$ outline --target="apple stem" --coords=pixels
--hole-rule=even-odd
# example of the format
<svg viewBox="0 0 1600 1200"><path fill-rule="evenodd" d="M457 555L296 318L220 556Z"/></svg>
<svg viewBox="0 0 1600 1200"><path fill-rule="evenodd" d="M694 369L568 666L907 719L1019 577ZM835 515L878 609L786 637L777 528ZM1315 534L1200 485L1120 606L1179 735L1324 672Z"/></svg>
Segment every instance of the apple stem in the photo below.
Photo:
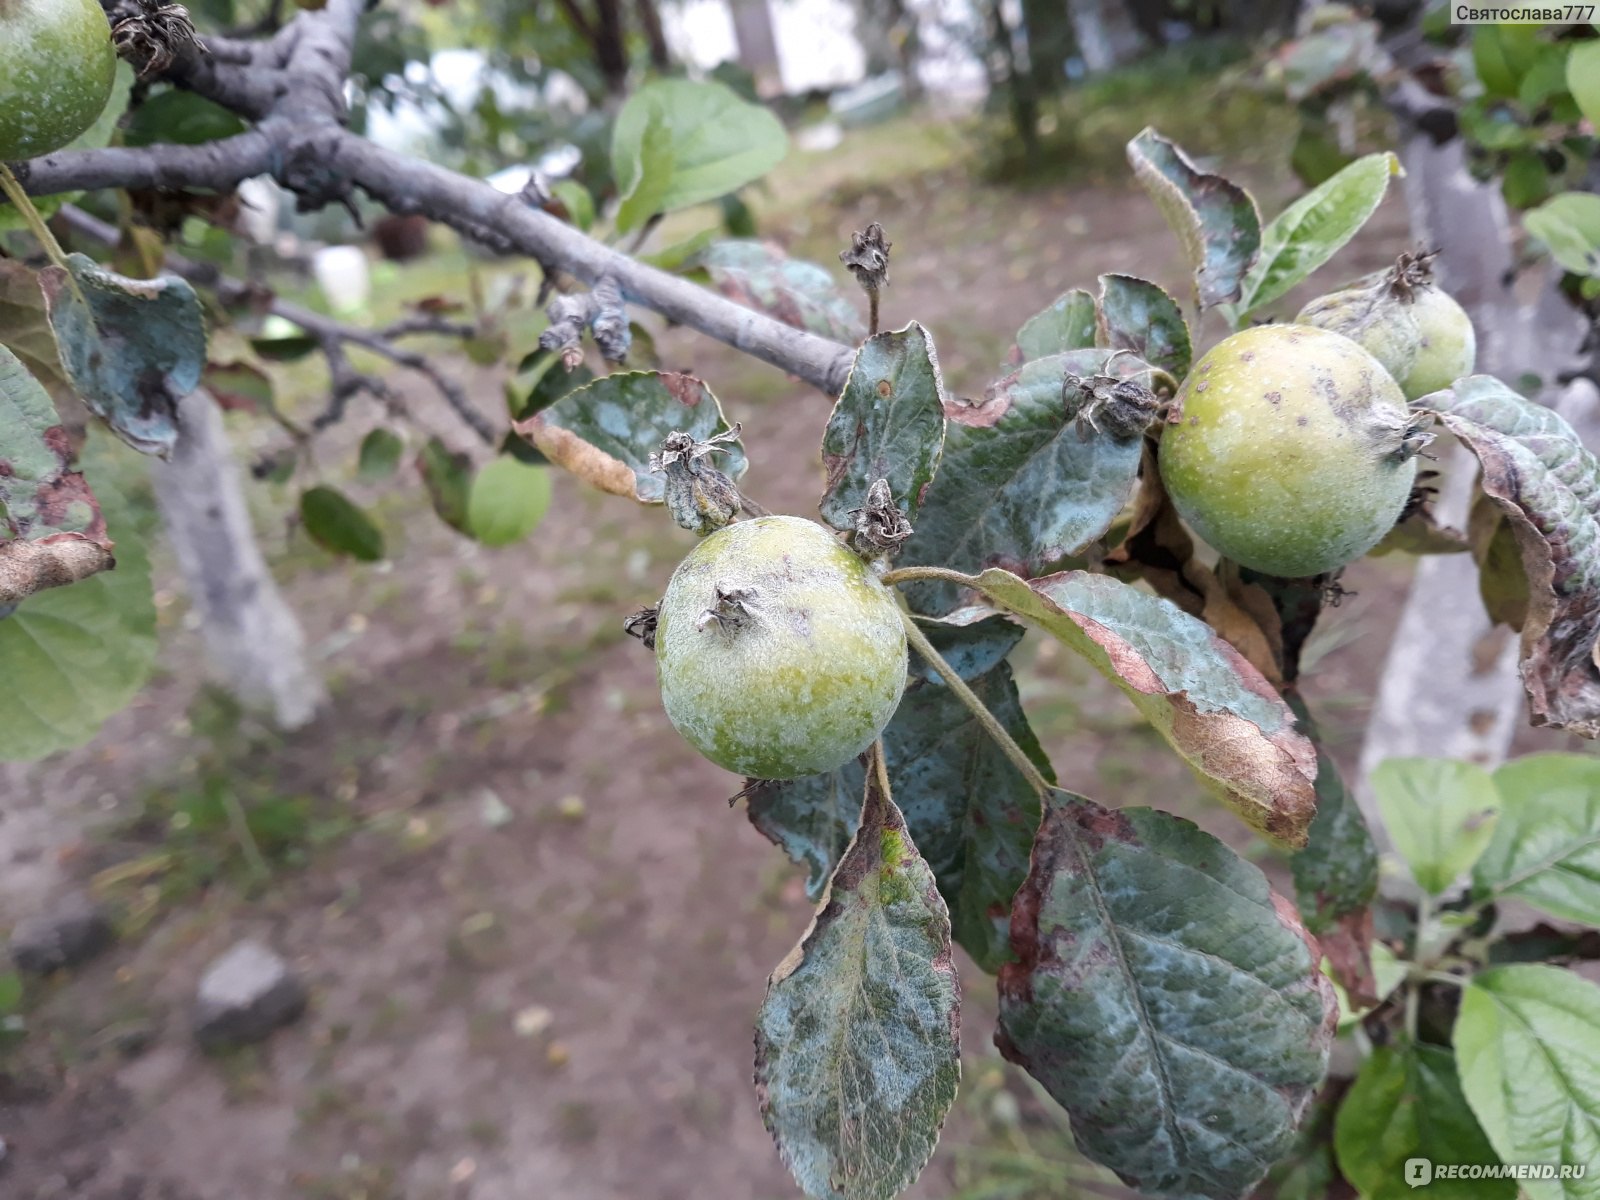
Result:
<svg viewBox="0 0 1600 1200"><path fill-rule="evenodd" d="M17 210L24 223L39 242L47 256L53 264L65 270L69 270L65 253L26 193L5 162L0 162L0 190Z"/></svg>
<svg viewBox="0 0 1600 1200"><path fill-rule="evenodd" d="M1026 781L1043 798L1052 788L1033 762L961 677L936 650L909 612L902 608L900 614L909 644L940 676L976 719Z"/></svg>

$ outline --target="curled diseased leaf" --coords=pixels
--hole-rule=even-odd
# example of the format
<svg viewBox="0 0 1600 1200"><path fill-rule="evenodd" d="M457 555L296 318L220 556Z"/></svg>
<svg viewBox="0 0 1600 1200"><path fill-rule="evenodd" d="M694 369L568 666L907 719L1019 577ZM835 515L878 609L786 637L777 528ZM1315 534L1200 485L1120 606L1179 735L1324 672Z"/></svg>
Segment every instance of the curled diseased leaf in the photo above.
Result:
<svg viewBox="0 0 1600 1200"><path fill-rule="evenodd" d="M852 531L856 524L854 513L866 504L871 484L884 479L896 504L913 523L940 463L945 441L945 401L943 385L932 339L921 325L914 322L900 331L879 334L867 340L857 353L846 386L825 428L822 450L827 485L819 508L824 521L841 531Z"/></svg>
<svg viewBox="0 0 1600 1200"><path fill-rule="evenodd" d="M734 240L715 242L699 256L714 285L732 301L770 315L787 324L847 343L860 342L866 327L856 306L848 299L826 269L814 263L789 257L779 248L767 242Z"/></svg>
<svg viewBox="0 0 1600 1200"><path fill-rule="evenodd" d="M622 372L605 376L573 391L524 420L515 423L512 428L555 463L603 491L649 503L663 503L666 495L665 475L651 471L650 460L670 434L682 432L701 444L732 431L719 403L706 384L692 376L670 372ZM725 437L719 443L718 468L736 481L748 466L741 444Z"/></svg>
<svg viewBox="0 0 1600 1200"><path fill-rule="evenodd" d="M1100 295L1097 307L1096 343L1104 348L1127 350L1152 365L1164 369L1180 380L1188 372L1192 357L1192 343L1189 328L1176 302L1155 283L1130 275L1108 274L1100 276Z"/></svg>
<svg viewBox="0 0 1600 1200"><path fill-rule="evenodd" d="M1148 377L1149 367L1132 355L1093 348L1033 360L993 385L981 401L953 401L945 407L949 423L941 473L929 488L901 561L973 571L993 566L1031 577L1059 569L1103 536L1132 493L1140 465L1143 437L1084 417L1081 382L1103 375L1133 382ZM959 604L959 590L945 583L918 584L908 593L917 612L945 615Z"/></svg>
<svg viewBox="0 0 1600 1200"><path fill-rule="evenodd" d="M71 469L72 447L47 393L9 350L0 345L0 613L38 590L73 583L112 566L111 543L96 499L81 473Z"/></svg>
<svg viewBox="0 0 1600 1200"><path fill-rule="evenodd" d="M1243 281L1260 252L1262 236L1260 216L1255 202L1248 192L1223 177L1199 170L1176 145L1147 128L1128 144L1128 156L1136 176L1149 193L1182 244L1195 277L1196 296L1202 309L1239 298Z"/></svg>
<svg viewBox="0 0 1600 1200"><path fill-rule="evenodd" d="M103 269L82 254L71 254L65 268L47 267L38 275L68 378L93 413L103 418L118 437L143 454L168 455L177 437L176 412L179 401L198 386L206 363L206 333L201 305L191 285L175 276L136 281Z"/></svg>
<svg viewBox="0 0 1600 1200"><path fill-rule="evenodd" d="M1600 667L1596 667L1600 633L1600 466L1565 420L1551 410L1525 399L1491 376L1471 376L1420 402L1436 411L1442 424L1478 456L1483 493L1500 508L1515 540L1526 585L1525 613L1521 623L1522 676L1534 724L1562 728L1589 738L1600 736Z"/></svg>
<svg viewBox="0 0 1600 1200"><path fill-rule="evenodd" d="M1315 812L1316 750L1296 727L1293 712L1260 672L1208 626L1170 603L1110 577L1075 570L1027 582L1001 570L990 570L956 585L977 591L991 603L1035 623L1078 652L1126 694L1142 714L1220 797L1255 830L1283 845L1302 847Z"/></svg>
<svg viewBox="0 0 1600 1200"><path fill-rule="evenodd" d="M1319 969L1319 955L1288 902L1273 893L1261 871L1188 821L1149 808L1107 810L1082 797L1051 789L1028 876L1013 907L1012 942L1020 960L1001 970L999 1046L1069 1111L1078 1149L1143 1192L1233 1200L1246 1194L1292 1145L1298 1124L1323 1078L1338 1011L1333 989Z"/></svg>
<svg viewBox="0 0 1600 1200"><path fill-rule="evenodd" d="M756 1085L764 1122L803 1191L816 1200L891 1200L914 1180L930 1157L959 1082L959 989L952 959L948 916L929 869L910 839L900 812L870 770L860 828L835 872L826 898L803 939L774 971L756 1023Z"/></svg>

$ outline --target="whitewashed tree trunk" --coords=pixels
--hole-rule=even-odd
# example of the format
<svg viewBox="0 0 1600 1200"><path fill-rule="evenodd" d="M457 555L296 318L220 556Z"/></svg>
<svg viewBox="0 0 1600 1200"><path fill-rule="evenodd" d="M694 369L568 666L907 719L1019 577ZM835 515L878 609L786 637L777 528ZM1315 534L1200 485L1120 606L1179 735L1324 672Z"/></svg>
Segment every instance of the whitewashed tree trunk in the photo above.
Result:
<svg viewBox="0 0 1600 1200"><path fill-rule="evenodd" d="M1089 72L1096 73L1114 68L1136 58L1148 48L1146 39L1135 23L1129 7L1120 0L1070 0L1069 13L1080 56Z"/></svg>
<svg viewBox="0 0 1600 1200"><path fill-rule="evenodd" d="M1518 671L1518 639L1513 631L1491 625L1479 597L1477 571L1469 555L1422 557L1387 659L1364 742L1356 793L1383 850L1393 849L1375 811L1368 779L1377 763L1395 756L1455 756L1492 766L1504 759L1525 709ZM1592 421L1593 389L1585 380L1564 389L1554 384L1559 365L1574 361L1583 330L1580 317L1556 295L1551 278L1525 279L1522 297L1510 283L1514 267L1509 215L1496 185L1475 182L1466 170L1463 144L1459 137L1440 145L1416 132L1402 146L1405 191L1417 245L1442 251L1435 265L1438 281L1469 311L1478 335L1478 370L1513 383L1525 372L1536 372L1548 382L1542 399L1573 420L1582 434ZM1474 459L1465 448L1451 444L1436 465L1446 477L1436 510L1442 521L1463 529L1477 473Z"/></svg>
<svg viewBox="0 0 1600 1200"><path fill-rule="evenodd" d="M219 408L203 388L186 397L179 410L180 435L170 461L153 460L152 475L158 504L199 622L215 679L248 706L263 708L282 729L296 729L309 723L326 696L321 681L307 659L304 633L268 571L252 529L237 463L232 459Z"/></svg>

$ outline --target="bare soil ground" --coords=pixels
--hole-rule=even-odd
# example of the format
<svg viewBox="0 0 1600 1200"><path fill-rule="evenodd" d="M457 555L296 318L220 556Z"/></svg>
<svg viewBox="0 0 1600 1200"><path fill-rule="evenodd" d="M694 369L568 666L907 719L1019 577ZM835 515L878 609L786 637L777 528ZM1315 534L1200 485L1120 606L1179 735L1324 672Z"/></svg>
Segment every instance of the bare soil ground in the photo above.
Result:
<svg viewBox="0 0 1600 1200"><path fill-rule="evenodd" d="M558 479L552 516L527 545L492 553L462 541L424 513L417 489L377 502L395 547L393 569L350 569L263 525L335 693L315 727L286 738L223 718L202 691L199 650L168 571L161 677L86 748L31 767L0 768L0 928L67 882L99 888L129 927L117 949L76 974L31 989L25 1038L0 1054L0 1194L11 1200L454 1200L778 1198L797 1194L761 1126L750 1085L752 1020L768 974L809 918L797 872L724 801L740 784L687 749L659 714L649 656L619 633L623 616L656 596L688 541L660 517ZM1121 185L1010 191L981 184L953 165L894 184L829 191L768 229L822 262L869 218L883 220L897 246L885 324L918 318L934 332L952 391L980 390L1021 322L1064 289L1116 269L1183 286L1170 236L1143 195ZM1062 781L1111 803L1161 802L1256 852L1228 815L1213 808L1118 693L1053 646L1032 639L1021 655L1023 695ZM754 495L776 511L812 512L821 472L815 451L827 400L681 330L662 336L664 358L706 377L747 430ZM203 964L242 935L260 936L294 961L314 989L310 1014L257 1049L208 1058L190 1039L186 1011ZM1357 596L1333 614L1312 700L1347 756L1353 748L1409 568L1387 561L1356 572ZM248 805L293 814L267 880L254 880L230 837L194 825L206 779L221 779ZM1403 209L1393 197L1346 261L1348 275L1377 266L1407 243ZM992 1061L992 986L968 964L965 1050L972 1064ZM955 1155L942 1151L914 1194L949 1195ZM1286 192L1280 165L1255 164L1268 196ZM977 1118L958 1109L948 1141L971 1136ZM483 408L497 408L497 384L479 371ZM328 469L347 475L355 428Z"/></svg>

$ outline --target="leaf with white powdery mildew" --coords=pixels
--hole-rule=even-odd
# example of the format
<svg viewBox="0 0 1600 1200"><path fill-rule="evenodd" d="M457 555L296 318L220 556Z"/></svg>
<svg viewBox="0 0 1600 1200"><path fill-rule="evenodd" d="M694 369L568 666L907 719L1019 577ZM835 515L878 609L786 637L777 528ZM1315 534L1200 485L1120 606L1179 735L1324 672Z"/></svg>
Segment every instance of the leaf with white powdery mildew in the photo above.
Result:
<svg viewBox="0 0 1600 1200"><path fill-rule="evenodd" d="M906 819L949 907L954 936L982 970L993 973L1010 960L1009 921L1012 900L1026 874L1040 815L1038 795L965 705L942 680L914 680L883 737L891 785L904 800ZM969 681L973 692L1046 778L1053 782L1054 773L1027 720L1009 664L1002 662Z"/></svg>
<svg viewBox="0 0 1600 1200"><path fill-rule="evenodd" d="M952 959L948 916L929 869L908 837L903 816L870 772L860 829L836 871L827 898L803 939L773 973L756 1026L756 1084L764 1122L803 1191L816 1200L891 1200L915 1179L931 1155L959 1082L959 989Z"/></svg>
<svg viewBox="0 0 1600 1200"><path fill-rule="evenodd" d="M1158 285L1138 277L1119 274L1100 275L1096 343L1103 348L1127 350L1151 365L1164 369L1179 379L1188 373L1192 358L1192 340L1187 324L1176 302Z"/></svg>
<svg viewBox="0 0 1600 1200"><path fill-rule="evenodd" d="M928 490L911 539L905 545L899 565L930 564L967 572L997 566L1031 578L1059 569L1102 537L1132 494L1141 461L1143 435L1124 436L1079 426L1064 395L1068 376L1087 378L1104 372L1119 378L1148 378L1149 367L1133 355L1090 348L1031 361L993 385L981 401L953 401L945 406L949 424L941 472ZM916 584L906 593L915 611L942 617L961 604L959 589L937 582Z"/></svg>
<svg viewBox="0 0 1600 1200"><path fill-rule="evenodd" d="M731 240L715 242L699 256L715 287L738 304L769 314L788 325L852 344L860 341L865 333L865 321L826 268L805 260L789 258L781 249L767 242Z"/></svg>
<svg viewBox="0 0 1600 1200"><path fill-rule="evenodd" d="M1145 807L1110 811L1078 795L1051 790L1030 873L1013 906L1012 941L1020 960L1001 970L999 1046L1006 1057L1027 1069L1070 1114L1077 1148L1141 1191L1232 1200L1245 1195L1293 1144L1297 1126L1325 1074L1338 1008L1332 986L1319 969L1319 956L1288 902L1272 892L1262 872L1186 820Z"/></svg>
<svg viewBox="0 0 1600 1200"><path fill-rule="evenodd" d="M1491 376L1470 376L1419 401L1419 407L1435 410L1441 423L1476 455L1482 468L1481 489L1503 512L1520 552L1528 599L1521 630L1521 673L1534 725L1548 725L1592 738L1600 735L1600 668L1596 661L1600 638L1600 465L1563 418L1549 409L1524 398Z"/></svg>
<svg viewBox="0 0 1600 1200"><path fill-rule="evenodd" d="M1588 1167L1582 1179L1519 1181L1533 1200L1597 1200L1600 1196L1600 1044L1600 987L1568 970L1543 964L1500 967L1477 975L1464 989L1454 1032L1462 1089L1491 1143L1504 1161Z"/></svg>
<svg viewBox="0 0 1600 1200"><path fill-rule="evenodd" d="M71 469L72 450L67 434L46 391L7 348L0 345L0 614L38 590L71 584L112 566L111 545L98 504L81 473Z"/></svg>
<svg viewBox="0 0 1600 1200"><path fill-rule="evenodd" d="M932 339L920 324L913 322L903 330L875 335L864 343L856 355L848 380L825 428L821 452L827 479L820 509L824 521L842 532L855 529L854 511L865 505L869 487L879 478L887 481L896 504L913 522L940 463L945 441L944 390Z"/></svg>
<svg viewBox="0 0 1600 1200"><path fill-rule="evenodd" d="M1136 177L1149 193L1182 244L1195 277L1195 287L1200 307L1206 308L1238 299L1244 278L1256 261L1262 242L1260 215L1251 195L1224 177L1199 170L1176 145L1147 127L1128 144L1127 153Z"/></svg>
<svg viewBox="0 0 1600 1200"><path fill-rule="evenodd" d="M144 454L168 455L177 437L176 412L178 403L199 385L206 362L206 335L202 307L191 285L175 276L136 281L105 270L81 253L67 257L67 268L47 267L38 276L68 378L92 412L104 419L119 438Z"/></svg>
<svg viewBox="0 0 1600 1200"><path fill-rule="evenodd" d="M1204 623L1167 601L1108 576L1071 571L1028 582L1004 571L990 570L957 585L977 591L993 604L1037 624L1083 656L1131 699L1137 709L1217 794L1253 828L1282 845L1303 847L1315 809L1316 750L1296 726L1292 711L1261 673Z"/></svg>
<svg viewBox="0 0 1600 1200"><path fill-rule="evenodd" d="M649 471L649 458L671 432L684 432L703 442L730 429L718 401L704 382L692 376L673 372L620 372L602 377L569 393L525 420L514 423L513 429L556 464L603 491L649 503L665 502L665 476ZM748 462L739 441L722 443L710 461L735 481L744 473Z"/></svg>

